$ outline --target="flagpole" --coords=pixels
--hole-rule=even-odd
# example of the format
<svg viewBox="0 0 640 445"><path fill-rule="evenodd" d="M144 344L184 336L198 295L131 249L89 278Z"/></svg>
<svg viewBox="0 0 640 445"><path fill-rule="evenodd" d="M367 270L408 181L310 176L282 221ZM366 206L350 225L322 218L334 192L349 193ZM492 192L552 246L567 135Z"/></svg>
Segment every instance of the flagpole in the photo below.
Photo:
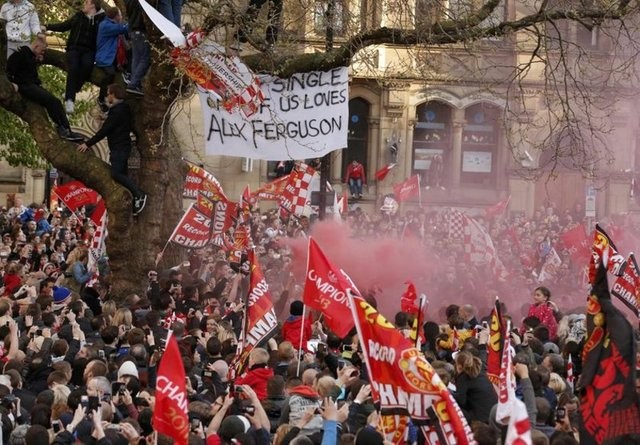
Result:
<svg viewBox="0 0 640 445"><path fill-rule="evenodd" d="M419 301L419 309L416 321L416 334L415 345L416 349L420 349L419 341L420 337L421 321L422 310L424 302L424 299L426 299L426 295L421 293Z"/></svg>
<svg viewBox="0 0 640 445"><path fill-rule="evenodd" d="M420 207L422 208L422 202L421 187L421 183L420 176L418 173L417 177L418 185L419 206Z"/></svg>
<svg viewBox="0 0 640 445"><path fill-rule="evenodd" d="M298 351L302 350L302 344L305 324L306 305L303 300L303 309L302 318L301 331ZM308 238L308 244L306 264L306 269L305 276L308 274L310 257L310 245L312 238L310 235ZM300 369L301 363L300 354L298 352L299 356L296 374L298 377L300 374Z"/></svg>
<svg viewBox="0 0 640 445"><path fill-rule="evenodd" d="M354 297L352 293L351 294L351 289L347 289L346 291L349 301L352 315L360 343L362 344L363 337L360 325L360 320L356 311ZM368 355L363 347L363 352L364 362L366 367L369 380L369 385L371 385L372 373ZM383 422L379 421L379 424L383 432L383 437L386 437L386 430ZM377 410L379 415L381 415L381 410Z"/></svg>

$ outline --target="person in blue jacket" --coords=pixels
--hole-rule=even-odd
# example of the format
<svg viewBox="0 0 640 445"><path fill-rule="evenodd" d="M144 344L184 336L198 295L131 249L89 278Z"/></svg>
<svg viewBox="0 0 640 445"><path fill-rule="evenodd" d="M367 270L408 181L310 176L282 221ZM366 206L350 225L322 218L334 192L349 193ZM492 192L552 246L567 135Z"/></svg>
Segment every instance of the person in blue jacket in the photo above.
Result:
<svg viewBox="0 0 640 445"><path fill-rule="evenodd" d="M107 87L113 82L117 67L117 57L118 41L122 36L128 32L128 24L122 24L122 15L119 9L115 7L110 7L106 9L106 17L101 22L98 29L96 49L95 65L105 73L105 78L101 85L98 101L103 112L109 111L106 102Z"/></svg>

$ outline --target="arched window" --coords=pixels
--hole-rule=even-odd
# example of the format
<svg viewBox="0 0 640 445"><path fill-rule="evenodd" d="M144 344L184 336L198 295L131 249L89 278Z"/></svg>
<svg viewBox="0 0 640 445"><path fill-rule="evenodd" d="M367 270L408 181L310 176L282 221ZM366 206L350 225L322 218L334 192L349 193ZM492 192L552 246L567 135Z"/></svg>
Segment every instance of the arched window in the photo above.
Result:
<svg viewBox="0 0 640 445"><path fill-rule="evenodd" d="M349 101L348 145L342 156L342 178L346 173L346 168L349 162L356 160L364 166L366 171L367 166L368 146L369 122L370 104L365 99L359 98L354 98Z"/></svg>
<svg viewBox="0 0 640 445"><path fill-rule="evenodd" d="M479 103L465 109L465 123L462 136L462 150L461 183L491 186L496 185L496 172L499 137L499 126L498 119L500 115L500 108L489 104Z"/></svg>
<svg viewBox="0 0 640 445"><path fill-rule="evenodd" d="M452 116L452 111L450 106L444 103L436 101L431 101L419 105L416 110L416 121L413 140L413 174L418 173L424 176L431 166L431 162L436 155L440 155L443 159L444 171L446 171L451 161L452 126L451 122Z"/></svg>

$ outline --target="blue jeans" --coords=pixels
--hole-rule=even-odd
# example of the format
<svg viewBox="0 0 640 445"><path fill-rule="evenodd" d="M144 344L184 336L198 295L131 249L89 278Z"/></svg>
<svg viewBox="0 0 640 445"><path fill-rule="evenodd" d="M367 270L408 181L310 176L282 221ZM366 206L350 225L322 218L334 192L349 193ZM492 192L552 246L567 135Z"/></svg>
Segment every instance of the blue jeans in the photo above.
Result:
<svg viewBox="0 0 640 445"><path fill-rule="evenodd" d="M130 38L132 49L132 58L130 70L131 72L131 81L129 86L130 88L141 89L141 82L147 71L150 64L150 46L143 32L139 31L132 31L130 34Z"/></svg>
<svg viewBox="0 0 640 445"><path fill-rule="evenodd" d="M362 195L362 179L349 178L349 186L351 195L355 196L359 196Z"/></svg>
<svg viewBox="0 0 640 445"><path fill-rule="evenodd" d="M159 0L158 5L158 11L166 18L171 21L179 28L181 28L181 11L183 3L183 0Z"/></svg>

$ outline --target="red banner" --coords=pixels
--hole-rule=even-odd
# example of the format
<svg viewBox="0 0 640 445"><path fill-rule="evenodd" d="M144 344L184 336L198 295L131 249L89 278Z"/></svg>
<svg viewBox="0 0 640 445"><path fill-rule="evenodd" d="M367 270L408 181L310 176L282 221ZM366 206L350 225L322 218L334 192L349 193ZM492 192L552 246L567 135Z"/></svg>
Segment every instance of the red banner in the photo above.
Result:
<svg viewBox="0 0 640 445"><path fill-rule="evenodd" d="M359 293L351 280L345 272L331 264L317 244L313 239L309 238L307 271L303 296L303 302L310 307L323 313L327 326L340 337L345 337L354 325L347 295L347 289L355 293Z"/></svg>
<svg viewBox="0 0 640 445"><path fill-rule="evenodd" d="M183 363L175 337L170 335L164 352L160 361L156 383L155 406L153 414L153 426L156 431L167 435L173 438L176 445L187 445L190 428L188 417L188 397L185 385L186 378Z"/></svg>
<svg viewBox="0 0 640 445"><path fill-rule="evenodd" d="M633 254L630 254L627 261L627 266L622 275L617 278L612 287L611 293L618 298L630 309L634 312L640 320L640 270Z"/></svg>
<svg viewBox="0 0 640 445"><path fill-rule="evenodd" d="M181 219L174 231L169 240L181 246L195 249L205 247L209 243L211 235L211 219L191 205Z"/></svg>
<svg viewBox="0 0 640 445"><path fill-rule="evenodd" d="M413 423L423 431L427 444L452 445L476 444L471 430L462 412L445 385L421 352L375 309L360 297L352 297L351 303L358 333L370 374L374 397L380 404L380 411L383 418L390 414L410 417ZM406 444L406 438L392 430L385 429L386 439L396 444Z"/></svg>
<svg viewBox="0 0 640 445"><path fill-rule="evenodd" d="M52 192L57 195L67 208L73 212L75 212L81 207L87 205L96 204L100 195L95 191L93 189L89 188L79 181L74 180L61 185L54 186Z"/></svg>
<svg viewBox="0 0 640 445"><path fill-rule="evenodd" d="M420 195L420 178L418 174L412 176L403 182L399 184L393 186L394 194L397 201L401 202L406 200L411 197Z"/></svg>
<svg viewBox="0 0 640 445"><path fill-rule="evenodd" d="M213 175L202 168L193 164L189 163L189 170L185 179L183 190L183 197L188 198L196 199L200 192L212 200L220 200L229 201L224 193L221 185L214 175Z"/></svg>
<svg viewBox="0 0 640 445"><path fill-rule="evenodd" d="M251 195L253 198L257 198L263 200L279 201L285 190L286 185L289 181L289 174L288 174L266 184L254 191Z"/></svg>
<svg viewBox="0 0 640 445"><path fill-rule="evenodd" d="M564 232L560 235L560 239L567 250L572 260L576 262L583 263L589 258L591 245L583 224L581 224L573 228Z"/></svg>

